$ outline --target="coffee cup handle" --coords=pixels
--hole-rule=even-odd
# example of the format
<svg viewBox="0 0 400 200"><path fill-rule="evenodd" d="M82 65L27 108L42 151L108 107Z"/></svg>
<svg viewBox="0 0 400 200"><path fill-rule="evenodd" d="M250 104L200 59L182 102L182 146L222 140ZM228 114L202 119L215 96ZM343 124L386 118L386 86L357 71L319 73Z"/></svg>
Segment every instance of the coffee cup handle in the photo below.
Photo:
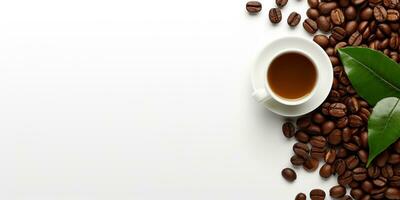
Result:
<svg viewBox="0 0 400 200"><path fill-rule="evenodd" d="M269 94L267 92L265 89L259 89L255 90L252 94L253 98L259 103L261 103L267 101L273 97Z"/></svg>

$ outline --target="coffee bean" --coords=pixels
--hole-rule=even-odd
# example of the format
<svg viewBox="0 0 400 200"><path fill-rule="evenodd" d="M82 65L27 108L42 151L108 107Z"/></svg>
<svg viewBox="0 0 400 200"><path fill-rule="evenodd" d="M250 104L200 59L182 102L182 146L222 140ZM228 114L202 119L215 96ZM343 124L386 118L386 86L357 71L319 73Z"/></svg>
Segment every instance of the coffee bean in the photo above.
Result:
<svg viewBox="0 0 400 200"><path fill-rule="evenodd" d="M318 168L319 162L319 161L313 158L309 158L311 159L306 160L304 164L303 163L303 168L307 171L314 171Z"/></svg>
<svg viewBox="0 0 400 200"><path fill-rule="evenodd" d="M335 123L332 121L327 121L323 123L322 126L322 132L325 136L326 135L333 131L335 128Z"/></svg>
<svg viewBox="0 0 400 200"><path fill-rule="evenodd" d="M328 37L327 37L324 35L315 35L313 39L313 41L323 48L326 48L329 44L329 42Z"/></svg>
<svg viewBox="0 0 400 200"><path fill-rule="evenodd" d="M308 127L311 123L311 121L309 117L300 117L296 122L297 127L301 128L299 129L304 129Z"/></svg>
<svg viewBox="0 0 400 200"><path fill-rule="evenodd" d="M314 113L312 117L312 119L315 123L320 124L324 122L325 122L325 118L322 114L317 112L318 113Z"/></svg>
<svg viewBox="0 0 400 200"><path fill-rule="evenodd" d="M309 158L309 151L310 151L308 146L306 144L302 143L298 143L300 142L293 144L293 150L295 154L302 158L306 160Z"/></svg>
<svg viewBox="0 0 400 200"><path fill-rule="evenodd" d="M285 122L287 123L284 123L282 127L282 131L285 137L289 138L293 137L295 133L295 129L294 125L290 122Z"/></svg>
<svg viewBox="0 0 400 200"><path fill-rule="evenodd" d="M311 200L324 200L326 195L324 191L320 189L313 189L312 191L311 189L310 196Z"/></svg>
<svg viewBox="0 0 400 200"><path fill-rule="evenodd" d="M377 178L378 176L379 178L380 172L379 167L372 165L367 168L368 176L373 179Z"/></svg>
<svg viewBox="0 0 400 200"><path fill-rule="evenodd" d="M336 150L334 149L330 149L330 150L326 152L325 157L325 159L324 159L326 163L331 164L333 164L336 158Z"/></svg>
<svg viewBox="0 0 400 200"><path fill-rule="evenodd" d="M348 156L348 152L344 147L340 146L336 149L337 155L337 157L340 158L344 158Z"/></svg>
<svg viewBox="0 0 400 200"><path fill-rule="evenodd" d="M352 155L345 159L346 165L348 169L353 169L358 166L359 162L359 159L354 155Z"/></svg>
<svg viewBox="0 0 400 200"><path fill-rule="evenodd" d="M351 196L347 195L346 195L342 197L341 200L353 200Z"/></svg>
<svg viewBox="0 0 400 200"><path fill-rule="evenodd" d="M317 9L313 8L309 8L306 13L307 17L311 19L316 20L319 16L319 11Z"/></svg>
<svg viewBox="0 0 400 200"><path fill-rule="evenodd" d="M355 5L359 5L364 3L365 2L367 1L365 0L352 0L352 3Z"/></svg>
<svg viewBox="0 0 400 200"><path fill-rule="evenodd" d="M334 103L330 105L328 109L329 109L328 111L331 116L336 117L342 117L346 115L347 110L346 105L345 105L342 103Z"/></svg>
<svg viewBox="0 0 400 200"><path fill-rule="evenodd" d="M290 160L291 163L295 166L299 166L304 164L305 160L301 157L297 155L293 155Z"/></svg>
<svg viewBox="0 0 400 200"><path fill-rule="evenodd" d="M329 134L328 139L328 143L333 145L337 145L341 143L342 139L342 131L340 129L336 129L334 130Z"/></svg>
<svg viewBox="0 0 400 200"><path fill-rule="evenodd" d="M305 143L309 141L309 137L307 133L306 135L306 133L302 131L298 131L297 133L296 131L295 138L300 142L301 142Z"/></svg>
<svg viewBox="0 0 400 200"><path fill-rule="evenodd" d="M393 169L391 165L387 165L381 169L381 172L382 176L388 179L391 179L389 178L393 177L394 173Z"/></svg>
<svg viewBox="0 0 400 200"><path fill-rule="evenodd" d="M343 40L346 36L347 35L346 30L341 27L334 27L332 30L332 36L335 40L339 41Z"/></svg>
<svg viewBox="0 0 400 200"><path fill-rule="evenodd" d="M353 179L356 181L364 181L367 177L367 169L366 169L363 167L358 167L354 169L353 172Z"/></svg>
<svg viewBox="0 0 400 200"><path fill-rule="evenodd" d="M332 10L330 14L331 19L332 23L334 23L336 25L341 25L345 22L345 18L344 14L340 8L335 8L337 9Z"/></svg>
<svg viewBox="0 0 400 200"><path fill-rule="evenodd" d="M292 182L295 180L296 180L297 176L294 170L290 168L287 168L283 169L281 173L282 177L286 179L287 181Z"/></svg>
<svg viewBox="0 0 400 200"><path fill-rule="evenodd" d="M256 1L250 1L246 3L246 9L249 13L254 14L260 12L262 9L262 4L260 2Z"/></svg>
<svg viewBox="0 0 400 200"><path fill-rule="evenodd" d="M361 149L362 150L359 150L357 154L359 158L362 163L367 163L368 159L368 154L365 150Z"/></svg>
<svg viewBox="0 0 400 200"><path fill-rule="evenodd" d="M399 48L400 44L400 39L398 35L399 34L393 33L391 36L389 44L390 46L390 48L395 49L395 50Z"/></svg>
<svg viewBox="0 0 400 200"><path fill-rule="evenodd" d="M346 186L353 181L352 176L352 172L350 171L345 171L343 174L338 177L338 183L343 186Z"/></svg>
<svg viewBox="0 0 400 200"><path fill-rule="evenodd" d="M385 197L392 200L393 199L400 199L400 190L399 188L391 187L392 188L388 188L385 193Z"/></svg>
<svg viewBox="0 0 400 200"><path fill-rule="evenodd" d="M280 22L282 18L282 14L280 9L278 8L272 8L271 10L270 8L269 14L269 18L272 23L276 23L275 24Z"/></svg>
<svg viewBox="0 0 400 200"><path fill-rule="evenodd" d="M387 12L387 20L390 21L396 21L400 18L400 14L399 11L392 9L388 9Z"/></svg>
<svg viewBox="0 0 400 200"><path fill-rule="evenodd" d="M298 25L301 19L301 15L296 12L292 12L289 16L287 20L288 25L293 27Z"/></svg>
<svg viewBox="0 0 400 200"><path fill-rule="evenodd" d="M351 189L350 194L351 196L357 200L362 198L363 194L364 195L362 190L357 188L358 189Z"/></svg>
<svg viewBox="0 0 400 200"><path fill-rule="evenodd" d="M306 195L303 193L298 193L295 198L295 200L306 200Z"/></svg>
<svg viewBox="0 0 400 200"><path fill-rule="evenodd" d="M363 121L362 118L357 115L353 115L355 114L349 116L349 125L352 127L359 127L363 125Z"/></svg>
<svg viewBox="0 0 400 200"><path fill-rule="evenodd" d="M339 118L336 122L336 127L339 128L345 128L347 126L348 122L348 117L344 116L345 117Z"/></svg>
<svg viewBox="0 0 400 200"><path fill-rule="evenodd" d="M397 8L395 7L399 5L399 0L383 0L383 3L385 7L392 8Z"/></svg>
<svg viewBox="0 0 400 200"><path fill-rule="evenodd" d="M336 2L321 2L320 4L319 2L318 8L321 14L325 15L330 14L330 12L338 6Z"/></svg>
<svg viewBox="0 0 400 200"><path fill-rule="evenodd" d="M383 167L385 166L387 161L389 157L389 155L388 151L385 151L383 152L376 157L375 162L376 160L376 165L379 167Z"/></svg>
<svg viewBox="0 0 400 200"><path fill-rule="evenodd" d="M374 16L377 21L382 22L386 20L387 18L387 13L386 9L382 6L375 6L373 12L374 12Z"/></svg>
<svg viewBox="0 0 400 200"><path fill-rule="evenodd" d="M308 4L310 8L317 8L319 3L319 0L307 0Z"/></svg>
<svg viewBox="0 0 400 200"><path fill-rule="evenodd" d="M364 131L359 134L360 136L361 145L363 148L367 148L368 146L368 133Z"/></svg>
<svg viewBox="0 0 400 200"><path fill-rule="evenodd" d="M314 147L323 148L325 147L327 143L325 137L321 136L313 136L310 141L310 144Z"/></svg>
<svg viewBox="0 0 400 200"><path fill-rule="evenodd" d="M396 154L394 153L390 155L387 162L390 164L394 165L399 164L400 164L400 154Z"/></svg>
<svg viewBox="0 0 400 200"><path fill-rule="evenodd" d="M379 177L375 179L372 181L374 185L379 186L377 187L382 187L386 185L387 181L387 179L385 177L381 176L379 176Z"/></svg>
<svg viewBox="0 0 400 200"><path fill-rule="evenodd" d="M350 3L350 0L340 0L338 1L339 5L339 6L344 7L348 7Z"/></svg>
<svg viewBox="0 0 400 200"><path fill-rule="evenodd" d="M314 135L319 135L321 132L321 130L319 126L315 125L311 124L313 125L311 125L308 127L307 128L305 131L309 134Z"/></svg>
<svg viewBox="0 0 400 200"><path fill-rule="evenodd" d="M345 18L348 20L355 20L357 16L357 12L355 7L354 6L351 6L347 7L344 11Z"/></svg>
<svg viewBox="0 0 400 200"><path fill-rule="evenodd" d="M367 193L371 193L371 192L374 187L371 181L367 180L365 181L363 181L361 185L362 190Z"/></svg>
<svg viewBox="0 0 400 200"><path fill-rule="evenodd" d="M339 198L343 197L346 193L346 188L340 185L335 185L337 186L332 187L329 192L331 197L335 198Z"/></svg>
<svg viewBox="0 0 400 200"><path fill-rule="evenodd" d="M275 0L277 6L279 7L283 7L287 4L288 0Z"/></svg>
<svg viewBox="0 0 400 200"><path fill-rule="evenodd" d="M319 16L316 21L317 25L317 28L321 30L322 31L327 32L329 31L331 26L330 22L328 18L324 16Z"/></svg>
<svg viewBox="0 0 400 200"><path fill-rule="evenodd" d="M345 31L349 34L351 35L352 34L357 30L358 26L357 22L355 21L350 21L346 23L345 27Z"/></svg>
<svg viewBox="0 0 400 200"><path fill-rule="evenodd" d="M362 10L361 10L360 14L358 15L360 15L360 19L362 20L366 20L367 21L371 19L373 15L373 9L370 8L370 7L366 7Z"/></svg>
<svg viewBox="0 0 400 200"><path fill-rule="evenodd" d="M321 177L326 178L330 177L332 175L333 171L332 165L328 164L324 164L320 169L319 173Z"/></svg>
<svg viewBox="0 0 400 200"><path fill-rule="evenodd" d="M318 160L323 159L326 151L326 148L324 147L317 147L313 146L311 149L311 157Z"/></svg>
<svg viewBox="0 0 400 200"><path fill-rule="evenodd" d="M359 46L361 44L363 37L357 30L356 32L355 32L349 37L348 44L352 46Z"/></svg>
<svg viewBox="0 0 400 200"><path fill-rule="evenodd" d="M372 198L375 199L382 199L384 198L384 194L387 189L388 188L383 187L381 188L376 188L371 191L371 193L370 193Z"/></svg>
<svg viewBox="0 0 400 200"><path fill-rule="evenodd" d="M346 169L346 164L344 160L340 159L339 159L335 161L334 165L335 171L339 176L344 174Z"/></svg>

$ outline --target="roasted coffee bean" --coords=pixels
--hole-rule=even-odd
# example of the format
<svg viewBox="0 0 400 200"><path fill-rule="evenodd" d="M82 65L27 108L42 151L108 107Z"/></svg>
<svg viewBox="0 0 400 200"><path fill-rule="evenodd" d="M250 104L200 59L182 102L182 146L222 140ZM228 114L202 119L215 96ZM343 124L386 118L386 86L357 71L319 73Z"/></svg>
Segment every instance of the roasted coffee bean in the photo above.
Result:
<svg viewBox="0 0 400 200"><path fill-rule="evenodd" d="M358 151L359 150L359 146L356 144L349 142L345 143L343 145L344 148L352 152Z"/></svg>
<svg viewBox="0 0 400 200"><path fill-rule="evenodd" d="M337 25L341 25L345 22L345 18L344 14L340 8L335 8L337 9L332 10L330 14L331 20L333 24Z"/></svg>
<svg viewBox="0 0 400 200"><path fill-rule="evenodd" d="M386 9L382 6L379 5L379 6L374 7L374 11L373 9L375 19L380 22L382 22L386 20L387 18L387 13Z"/></svg>
<svg viewBox="0 0 400 200"><path fill-rule="evenodd" d="M350 4L350 0L340 0L338 1L339 5L339 6L344 7L348 7Z"/></svg>
<svg viewBox="0 0 400 200"><path fill-rule="evenodd" d="M347 7L344 11L345 18L348 20L355 20L357 16L357 12L355 7L354 6L351 6Z"/></svg>
<svg viewBox="0 0 400 200"><path fill-rule="evenodd" d="M312 118L313 122L317 123L318 124L323 124L321 123L325 122L325 117L320 113L317 112L313 114Z"/></svg>
<svg viewBox="0 0 400 200"><path fill-rule="evenodd" d="M295 166L299 166L304 164L305 160L301 157L297 155L293 155L290 160L291 163Z"/></svg>
<svg viewBox="0 0 400 200"><path fill-rule="evenodd" d="M332 30L332 36L335 40L339 41L343 40L346 36L347 35L346 30L341 27L334 27Z"/></svg>
<svg viewBox="0 0 400 200"><path fill-rule="evenodd" d="M262 9L262 4L260 2L256 1L249 1L248 3L247 1L246 8L246 9L249 13L254 14L260 12Z"/></svg>
<svg viewBox="0 0 400 200"><path fill-rule="evenodd" d="M383 0L383 3L385 7L392 8L397 8L395 7L399 5L399 0Z"/></svg>
<svg viewBox="0 0 400 200"><path fill-rule="evenodd" d="M335 123L332 121L327 121L323 123L322 126L322 134L325 135L330 134L328 133L332 132L333 129L335 129Z"/></svg>
<svg viewBox="0 0 400 200"><path fill-rule="evenodd" d="M289 16L287 20L288 25L293 27L298 25L301 19L301 15L296 12L292 12Z"/></svg>
<svg viewBox="0 0 400 200"><path fill-rule="evenodd" d="M294 182L292 181L296 180L297 176L294 170L290 168L286 168L282 170L281 174L283 178L290 182Z"/></svg>
<svg viewBox="0 0 400 200"><path fill-rule="evenodd" d="M313 39L313 41L323 48L324 48L328 47L329 43L328 37L324 35L315 35Z"/></svg>
<svg viewBox="0 0 400 200"><path fill-rule="evenodd" d="M357 188L355 189L351 189L350 194L353 198L357 200L361 199L363 195L364 195L362 190Z"/></svg>
<svg viewBox="0 0 400 200"><path fill-rule="evenodd" d="M344 142L348 142L350 141L352 137L352 133L353 133L351 129L348 127L347 127L343 129L342 134L342 139Z"/></svg>
<svg viewBox="0 0 400 200"><path fill-rule="evenodd" d="M337 153L337 157L340 158L344 158L348 156L348 152L344 147L340 147L340 146L336 149Z"/></svg>
<svg viewBox="0 0 400 200"><path fill-rule="evenodd" d="M385 35L390 36L391 32L391 29L389 25L387 24L381 23L383 24L379 24L378 27L378 29L385 34Z"/></svg>
<svg viewBox="0 0 400 200"><path fill-rule="evenodd" d="M303 129L307 128L311 123L311 121L309 117L301 117L297 119L296 124L298 128Z"/></svg>
<svg viewBox="0 0 400 200"><path fill-rule="evenodd" d="M336 117L342 117L346 115L347 109L345 104L341 103L334 103L330 105L328 109L329 109L328 111L331 116Z"/></svg>
<svg viewBox="0 0 400 200"><path fill-rule="evenodd" d="M303 163L303 168L307 171L314 171L318 168L319 162L319 161L313 158L309 158L311 159L306 160L304 164Z"/></svg>
<svg viewBox="0 0 400 200"><path fill-rule="evenodd" d="M352 172L350 171L345 171L343 174L338 177L338 183L343 186L346 186L353 181L352 176Z"/></svg>
<svg viewBox="0 0 400 200"><path fill-rule="evenodd" d="M359 158L358 160L357 156L353 155L345 159L346 165L348 169L353 169L358 166L359 162Z"/></svg>
<svg viewBox="0 0 400 200"><path fill-rule="evenodd" d="M353 200L351 196L348 195L346 195L344 196L339 200Z"/></svg>
<svg viewBox="0 0 400 200"><path fill-rule="evenodd" d="M393 178L394 173L393 169L391 165L386 165L385 167L381 168L381 173L383 177L390 179L392 176Z"/></svg>
<svg viewBox="0 0 400 200"><path fill-rule="evenodd" d="M371 193L371 192L374 187L371 181L367 180L365 181L363 181L361 185L362 190L367 193Z"/></svg>
<svg viewBox="0 0 400 200"><path fill-rule="evenodd" d="M347 21L345 28L345 32L351 35L352 34L357 30L358 26L357 22L355 21L349 21L348 23Z"/></svg>
<svg viewBox="0 0 400 200"><path fill-rule="evenodd" d="M325 147L327 143L325 137L321 136L313 136L310 141L310 144L314 147L323 148Z"/></svg>
<svg viewBox="0 0 400 200"><path fill-rule="evenodd" d="M396 49L399 48L400 44L400 42L399 35L394 33L391 35L391 36L389 44L392 49Z"/></svg>
<svg viewBox="0 0 400 200"><path fill-rule="evenodd" d="M337 145L341 143L342 139L342 131L340 129L336 129L334 130L329 134L328 139L328 143L332 145Z"/></svg>
<svg viewBox="0 0 400 200"><path fill-rule="evenodd" d="M318 8L321 14L325 15L330 14L330 12L338 6L336 2L321 2L320 4L319 2Z"/></svg>
<svg viewBox="0 0 400 200"><path fill-rule="evenodd" d="M365 150L361 149L362 150L359 150L357 154L359 158L362 163L367 163L368 159L368 154Z"/></svg>
<svg viewBox="0 0 400 200"><path fill-rule="evenodd" d="M295 129L294 125L290 122L285 122L287 123L284 123L282 127L282 131L285 137L289 138L293 137L295 133Z"/></svg>
<svg viewBox="0 0 400 200"><path fill-rule="evenodd" d="M351 188L358 188L359 187L359 183L356 181L354 180L347 185Z"/></svg>
<svg viewBox="0 0 400 200"><path fill-rule="evenodd" d="M351 0L354 5L359 5L364 3L365 2L367 1L365 0Z"/></svg>
<svg viewBox="0 0 400 200"><path fill-rule="evenodd" d="M311 189L310 196L311 200L324 200L326 195L324 191L320 189L313 189L312 191Z"/></svg>
<svg viewBox="0 0 400 200"><path fill-rule="evenodd" d="M306 200L306 195L303 193L298 193L295 198L295 200Z"/></svg>
<svg viewBox="0 0 400 200"><path fill-rule="evenodd" d="M376 157L375 161L377 166L379 167L383 167L385 166L387 161L389 157L389 155L388 151L385 151L383 152Z"/></svg>
<svg viewBox="0 0 400 200"><path fill-rule="evenodd" d="M319 16L319 12L318 10L313 8L309 8L306 13L307 17L313 20L317 20L317 19L320 15Z"/></svg>
<svg viewBox="0 0 400 200"><path fill-rule="evenodd" d="M352 46L359 46L361 44L363 37L357 30L356 32L355 32L349 37L348 44Z"/></svg>
<svg viewBox="0 0 400 200"><path fill-rule="evenodd" d="M379 177L375 179L372 181L374 185L379 186L377 187L381 187L385 186L387 182L387 178L383 177L384 176L379 176Z"/></svg>
<svg viewBox="0 0 400 200"><path fill-rule="evenodd" d="M358 167L354 169L353 172L353 179L356 181L364 181L367 177L367 169L363 167Z"/></svg>
<svg viewBox="0 0 400 200"><path fill-rule="evenodd" d="M377 178L377 176L378 178L380 174L380 170L379 167L372 165L370 165L367 169L369 177L373 179Z"/></svg>
<svg viewBox="0 0 400 200"><path fill-rule="evenodd" d="M309 158L309 151L310 151L308 146L306 144L302 143L298 143L300 142L293 144L293 150L295 154L302 158L306 160Z"/></svg>
<svg viewBox="0 0 400 200"><path fill-rule="evenodd" d="M317 8L319 3L319 0L307 0L308 4L310 8Z"/></svg>
<svg viewBox="0 0 400 200"><path fill-rule="evenodd" d="M306 133L302 131L298 131L297 133L296 131L295 138L300 142L307 143L309 141L309 137L307 133L306 135Z"/></svg>
<svg viewBox="0 0 400 200"><path fill-rule="evenodd" d="M275 1L277 6L279 7L283 7L287 4L288 0L277 0Z"/></svg>
<svg viewBox="0 0 400 200"><path fill-rule="evenodd" d="M331 24L328 18L324 16L319 16L316 21L317 24L317 28L321 30L321 31L328 32L330 30Z"/></svg>
<svg viewBox="0 0 400 200"><path fill-rule="evenodd" d="M385 197L388 199L400 199L400 190L399 188L391 187L387 189L385 193Z"/></svg>
<svg viewBox="0 0 400 200"><path fill-rule="evenodd" d="M330 177L332 175L333 171L332 165L328 164L324 164L320 169L319 173L321 177L326 178Z"/></svg>
<svg viewBox="0 0 400 200"><path fill-rule="evenodd" d="M331 164L333 164L336 158L336 151L335 149L331 149L327 151L325 155L325 159L324 159L326 163Z"/></svg>
<svg viewBox="0 0 400 200"><path fill-rule="evenodd" d="M311 149L311 157L318 160L323 159L326 152L326 148L325 147L321 147L323 148L313 146Z"/></svg>
<svg viewBox="0 0 400 200"><path fill-rule="evenodd" d="M397 165L395 164L400 164L400 154L398 154L394 153L390 155L387 162L390 164Z"/></svg>
<svg viewBox="0 0 400 200"><path fill-rule="evenodd" d="M384 198L384 194L387 189L386 187L381 187L383 188L376 188L371 191L371 193L370 193L372 198L375 199L382 199Z"/></svg>
<svg viewBox="0 0 400 200"><path fill-rule="evenodd" d="M398 20L400 16L400 15L399 11L398 11L394 9L388 9L387 12L387 19L388 21L392 21L393 22Z"/></svg>
<svg viewBox="0 0 400 200"><path fill-rule="evenodd" d="M339 118L336 122L336 127L339 128L345 128L347 126L348 122L348 117L344 116L345 117Z"/></svg>
<svg viewBox="0 0 400 200"><path fill-rule="evenodd" d="M360 135L360 139L361 145L363 148L367 148L368 146L368 133L365 131L362 132L358 135Z"/></svg>
<svg viewBox="0 0 400 200"><path fill-rule="evenodd" d="M349 118L349 125L352 127L359 127L363 125L363 121L362 118L357 115L350 115Z"/></svg>
<svg viewBox="0 0 400 200"><path fill-rule="evenodd" d="M321 130L319 126L313 124L308 127L307 128L305 131L309 134L314 135L319 135L321 132Z"/></svg>
<svg viewBox="0 0 400 200"><path fill-rule="evenodd" d="M393 187L400 187L400 175L394 175L390 180L390 181L389 185Z"/></svg>
<svg viewBox="0 0 400 200"><path fill-rule="evenodd" d="M339 159L335 161L334 165L335 171L339 176L344 174L346 169L346 164L344 160L340 159Z"/></svg>
<svg viewBox="0 0 400 200"><path fill-rule="evenodd" d="M271 10L270 8L269 14L269 18L272 23L276 23L275 24L280 22L282 18L282 14L280 9L278 8L272 8Z"/></svg>
<svg viewBox="0 0 400 200"><path fill-rule="evenodd" d="M339 198L343 197L346 193L346 188L340 185L335 185L337 186L332 187L329 192L331 197L335 198Z"/></svg>
<svg viewBox="0 0 400 200"><path fill-rule="evenodd" d="M361 11L359 15L361 20L367 20L367 21L371 19L373 15L373 9L370 8L370 7L366 7L362 10Z"/></svg>

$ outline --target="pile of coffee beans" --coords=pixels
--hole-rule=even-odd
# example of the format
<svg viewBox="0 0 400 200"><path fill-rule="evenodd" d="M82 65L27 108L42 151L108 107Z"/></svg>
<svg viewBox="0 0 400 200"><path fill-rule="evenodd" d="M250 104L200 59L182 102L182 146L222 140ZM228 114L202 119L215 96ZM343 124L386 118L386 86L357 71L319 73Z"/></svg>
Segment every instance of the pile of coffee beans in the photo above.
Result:
<svg viewBox="0 0 400 200"><path fill-rule="evenodd" d="M298 142L294 144L293 149L294 155L289 159L294 166L301 166L308 171L316 171L319 167L319 173L322 178L336 177L338 184L330 189L329 194L332 198L346 200L354 199L359 200L382 199L400 199L400 139L377 157L369 167L365 166L368 160L368 119L372 111L371 106L359 96L352 86L345 72L342 64L338 56L337 49L348 46L359 46L374 49L382 52L396 62L400 63L400 0L307 0L309 7L306 14L308 18L303 21L303 27L309 34L314 34L318 31L324 33L315 35L313 40L324 49L331 61L334 73L334 78L329 96L321 106L310 114L298 118L295 125L290 122L283 123L282 129L284 136L288 138L294 137ZM311 199L325 199L325 192L315 188L309 194ZM283 169L282 174L287 181L294 181L296 176L292 169ZM291 14L288 19L288 25L301 19L299 14ZM307 196L303 193L298 193L295 200L304 200ZM286 5L286 1L282 6Z"/></svg>

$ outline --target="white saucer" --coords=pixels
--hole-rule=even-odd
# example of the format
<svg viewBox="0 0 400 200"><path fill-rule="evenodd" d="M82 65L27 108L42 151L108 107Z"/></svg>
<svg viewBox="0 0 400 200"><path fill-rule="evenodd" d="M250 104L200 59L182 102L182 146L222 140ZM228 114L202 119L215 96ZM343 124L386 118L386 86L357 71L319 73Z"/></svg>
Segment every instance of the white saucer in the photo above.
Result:
<svg viewBox="0 0 400 200"><path fill-rule="evenodd" d="M265 81L264 72L266 65L266 60L269 56L276 55L276 53L287 50L288 51L301 49L312 59L319 70L318 77L318 81L316 85L316 91L310 100L301 105L291 106L284 105L272 99L269 100L263 103L266 108L279 115L291 117L300 116L308 113L314 110L323 103L330 91L333 80L333 69L329 58L322 48L313 42L300 37L285 37L273 41L266 46L260 53L254 62L251 74L252 85L254 91L265 87Z"/></svg>

